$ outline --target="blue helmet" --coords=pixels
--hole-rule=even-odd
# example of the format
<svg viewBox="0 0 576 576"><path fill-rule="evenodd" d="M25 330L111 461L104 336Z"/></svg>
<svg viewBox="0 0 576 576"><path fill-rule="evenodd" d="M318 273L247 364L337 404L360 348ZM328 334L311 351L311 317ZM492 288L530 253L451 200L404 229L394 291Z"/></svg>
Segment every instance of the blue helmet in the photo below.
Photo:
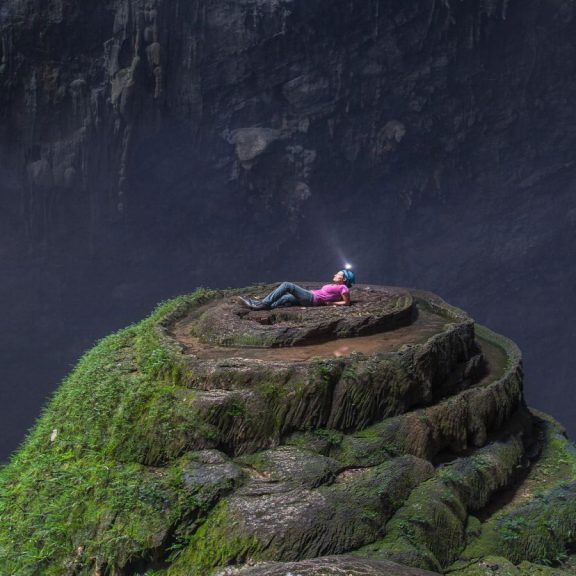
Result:
<svg viewBox="0 0 576 576"><path fill-rule="evenodd" d="M342 269L341 271L343 274L346 280L345 281L346 286L349 288L355 283L356 279L355 275L353 271L349 269Z"/></svg>

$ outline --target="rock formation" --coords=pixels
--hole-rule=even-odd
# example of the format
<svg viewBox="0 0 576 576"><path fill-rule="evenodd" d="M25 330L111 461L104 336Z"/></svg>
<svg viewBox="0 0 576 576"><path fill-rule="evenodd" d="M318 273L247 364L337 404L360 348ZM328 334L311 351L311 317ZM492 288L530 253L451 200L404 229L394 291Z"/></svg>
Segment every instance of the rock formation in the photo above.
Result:
<svg viewBox="0 0 576 576"><path fill-rule="evenodd" d="M263 295L272 286L258 285L242 290L202 290L161 304L149 318L105 338L82 358L45 410L23 447L0 473L0 573L7 574L165 576L332 574L353 576L446 573L462 576L481 574L571 574L576 530L576 450L557 421L525 405L521 354L515 343L475 323L468 315L428 291L378 286L355 286L352 307L287 308L255 313L238 305L237 294Z"/></svg>

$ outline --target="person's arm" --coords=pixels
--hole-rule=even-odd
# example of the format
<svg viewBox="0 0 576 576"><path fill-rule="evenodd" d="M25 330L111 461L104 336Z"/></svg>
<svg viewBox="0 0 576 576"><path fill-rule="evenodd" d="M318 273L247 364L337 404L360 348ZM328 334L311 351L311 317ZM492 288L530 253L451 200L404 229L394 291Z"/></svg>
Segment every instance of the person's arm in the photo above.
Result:
<svg viewBox="0 0 576 576"><path fill-rule="evenodd" d="M349 292L346 292L342 294L342 296L343 300L332 303L336 306L340 305L341 306L346 305L350 305L350 296Z"/></svg>

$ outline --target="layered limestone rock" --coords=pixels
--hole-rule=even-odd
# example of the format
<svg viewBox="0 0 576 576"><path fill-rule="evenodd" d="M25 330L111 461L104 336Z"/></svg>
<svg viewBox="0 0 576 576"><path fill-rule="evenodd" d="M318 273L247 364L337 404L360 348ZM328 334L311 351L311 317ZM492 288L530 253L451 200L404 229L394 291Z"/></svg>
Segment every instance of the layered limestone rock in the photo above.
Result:
<svg viewBox="0 0 576 576"><path fill-rule="evenodd" d="M523 397L521 354L513 342L476 324L470 316L428 292L381 286L355 286L351 307L286 308L252 313L238 304L238 294L262 295L272 287L259 285L245 290L201 290L161 305L152 316L105 339L85 355L52 400L21 450L0 474L0 566L5 574L220 576L269 574L348 575L451 573L473 576L486 565L513 569L518 574L546 573L552 562L568 573L576 526L575 493L576 450L555 421L527 407Z"/></svg>

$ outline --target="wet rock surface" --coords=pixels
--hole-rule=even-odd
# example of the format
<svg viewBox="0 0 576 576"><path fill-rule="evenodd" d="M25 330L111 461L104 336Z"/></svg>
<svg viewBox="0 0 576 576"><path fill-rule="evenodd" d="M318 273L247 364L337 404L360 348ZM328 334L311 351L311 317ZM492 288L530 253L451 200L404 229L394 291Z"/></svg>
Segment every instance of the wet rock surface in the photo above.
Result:
<svg viewBox="0 0 576 576"><path fill-rule="evenodd" d="M275 562L266 562L253 567L238 569L228 569L218 572L215 576L286 576L290 574L301 576L431 576L437 573L410 567L393 562L341 555L337 556L320 558L298 562L281 563Z"/></svg>
<svg viewBox="0 0 576 576"><path fill-rule="evenodd" d="M385 287L373 286L355 291L359 312L353 307L285 310L292 329L308 334L317 333L317 326L357 326L358 318L361 326L369 325L370 332L379 329L391 337L380 343L378 333L368 337L380 344L366 354L346 349L341 343L346 342L352 347L362 336L343 339L336 330L332 333L335 347L333 352L322 349L304 361L276 354L275 348L255 357L246 356L242 347L220 347L224 352L215 356L199 353L186 331L196 334L198 320L208 322L216 318L237 316L238 330L253 330L256 335L261 328L236 301L233 294L222 294L198 307L166 329L166 336L188 353L185 357L189 369L188 386L195 391L190 403L214 429L220 447L237 454L277 445L289 434L308 427L324 427L341 431L362 429L382 418L402 414L412 406L433 404L446 395L469 387L485 373L483 358L474 337L474 321L458 309L438 308L420 298L422 310L414 303L416 292ZM410 322L409 326L396 328L406 332L406 338L396 342L389 321L396 322L397 311L376 316L374 311L388 310L400 307L401 323ZM411 329L412 323L425 309L427 315L417 329ZM212 327L224 330L227 335L229 322L217 320ZM275 315L276 311L255 314L258 319ZM316 348L313 342L303 348Z"/></svg>
<svg viewBox="0 0 576 576"><path fill-rule="evenodd" d="M287 561L326 555L357 549L372 541L416 486L433 475L435 469L429 462L410 456L403 456L367 469L359 469L339 474L333 483L328 479L317 489L296 488L293 482L284 483L256 480L247 484L237 491L228 503L228 520L231 526L226 535L226 539L233 539L237 535L253 540L253 549L274 550L274 559ZM206 529L220 531L221 527L208 524ZM293 476L298 482L298 473Z"/></svg>

